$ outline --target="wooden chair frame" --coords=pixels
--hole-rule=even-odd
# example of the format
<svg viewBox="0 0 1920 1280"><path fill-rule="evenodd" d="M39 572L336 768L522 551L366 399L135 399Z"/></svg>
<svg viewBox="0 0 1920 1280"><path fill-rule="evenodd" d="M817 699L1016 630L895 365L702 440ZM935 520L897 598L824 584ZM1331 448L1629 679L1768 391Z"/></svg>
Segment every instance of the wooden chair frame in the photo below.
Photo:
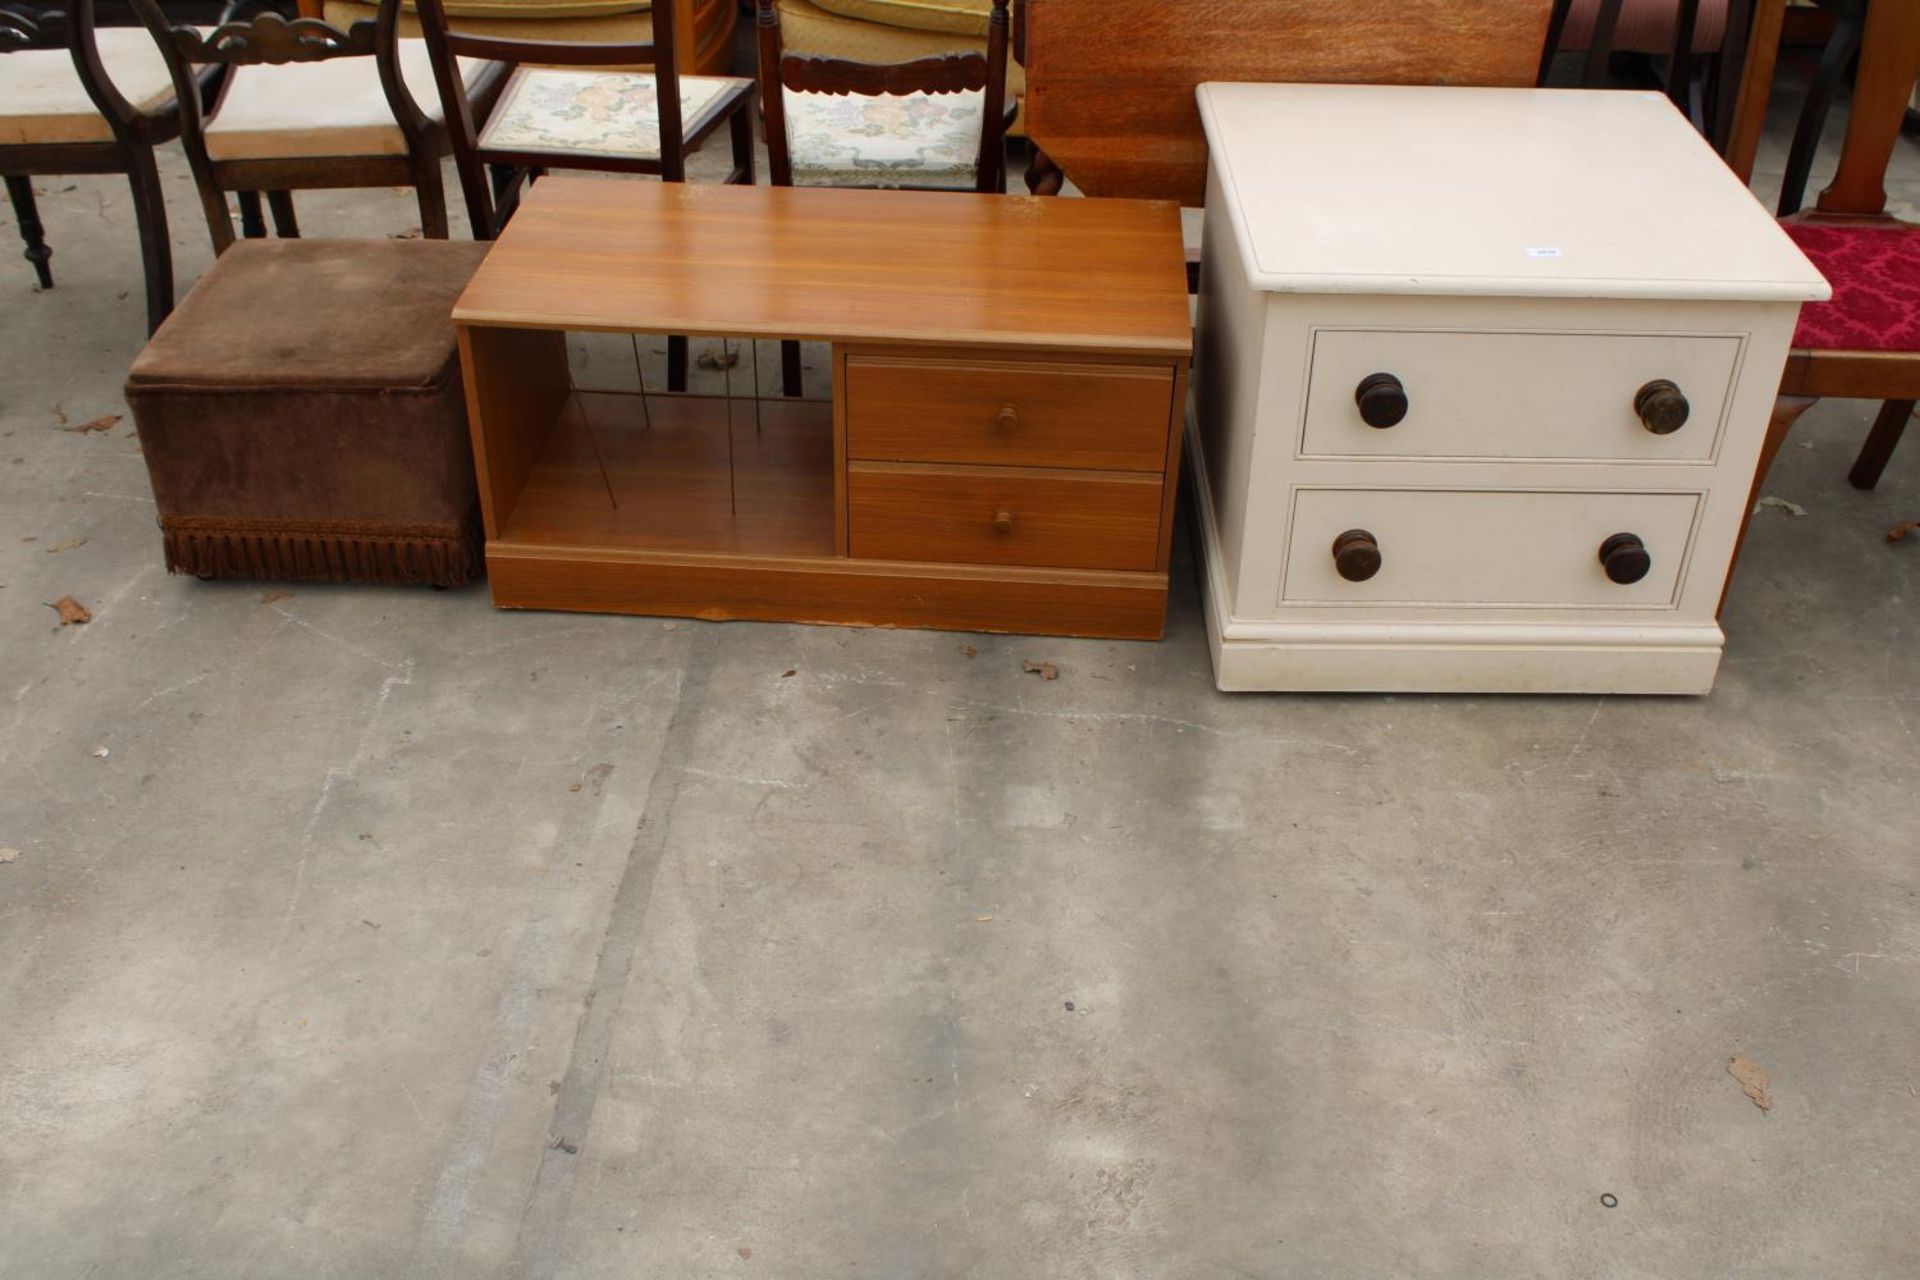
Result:
<svg viewBox="0 0 1920 1280"><path fill-rule="evenodd" d="M444 239L450 234L439 159L451 149L447 129L423 113L407 88L400 68L397 26L400 0L381 0L378 17L342 31L312 17L289 20L266 10L242 22L229 15L211 33L172 24L155 0L129 0L133 9L153 34L166 59L179 94L201 66L230 68L319 62L344 57L373 57L384 94L406 144L406 154L214 159L207 153L206 126L217 114L231 74L211 109L203 111L196 99L181 114L180 135L190 163L216 253L223 252L236 239L225 192L266 191L279 235L298 236L292 190L411 185L415 190L425 237ZM247 210L247 234L258 234L252 209ZM498 74L488 80L487 92L497 91Z"/></svg>
<svg viewBox="0 0 1920 1280"><path fill-rule="evenodd" d="M173 309L174 280L166 208L153 148L179 135L181 116L178 101L160 113L142 114L120 93L104 66L97 47L94 0L71 0L67 8L34 13L15 8L0 8L0 57L9 51L68 49L84 89L111 128L113 141L0 145L0 166L26 248L25 257L32 264L42 288L52 288L51 256L33 194L31 177L42 176L122 173L128 177L141 247L149 332L153 332ZM184 93L196 109L207 80L190 80Z"/></svg>
<svg viewBox="0 0 1920 1280"><path fill-rule="evenodd" d="M552 167L654 175L668 181L685 181L686 153L702 145L724 122L730 129L733 167L725 182L751 185L755 180L750 91L723 105L690 136L684 132L676 49L674 4L662 2L654 6L652 40L646 43L588 44L466 34L450 29L442 0L417 0L417 14L431 53L463 193L476 238L493 239L507 220L526 180ZM656 159L481 148L472 102L457 72L457 56L484 58L508 64L615 68L650 62L657 80L661 156ZM496 188L484 172L489 165L510 173Z"/></svg>
<svg viewBox="0 0 1920 1280"><path fill-rule="evenodd" d="M898 96L914 93L939 94L984 91L981 138L976 167L975 191L1004 194L1006 182L1005 137L1012 120L1005 96L1011 25L1008 0L991 0L986 53L954 53L889 64L783 53L781 24L775 0L757 0L759 79L773 186L792 186L791 140L788 135L783 90L837 95Z"/></svg>
<svg viewBox="0 0 1920 1280"><path fill-rule="evenodd" d="M1726 33L1701 88L1699 101L1694 98L1696 56L1693 47L1701 0L1676 0L1674 40L1664 92L1724 154L1736 114L1740 81L1739 70L1745 64L1754 0L1728 0ZM1607 84L1609 59L1624 0L1600 0L1582 69L1581 88L1602 88ZM1554 0L1540 64L1538 83L1545 86L1575 0Z"/></svg>
<svg viewBox="0 0 1920 1280"><path fill-rule="evenodd" d="M1006 187L1006 134L1016 110L1004 97L1011 28L1008 0L992 0L986 52L936 55L901 63L877 64L827 57L785 54L776 0L756 0L759 87L772 186L794 186L790 139L785 112L784 90L838 95L893 96L983 91L982 125L974 192L1004 194ZM799 342L786 340L781 343L783 395L796 398L803 392Z"/></svg>
<svg viewBox="0 0 1920 1280"><path fill-rule="evenodd" d="M1867 0L1852 107L1837 172L1812 210L1793 214L1784 221L1906 228L1919 235L1920 228L1886 215L1885 174L1907 118L1907 105L1920 69L1920 13L1909 0ZM1879 399L1884 403L1848 476L1850 484L1863 490L1875 487L1920 399L1920 353L1795 348L1789 353L1779 393L1754 478L1746 518L1763 493L1767 475L1795 422L1822 398ZM1771 44L1754 48L1736 136L1746 140L1736 156L1736 171L1752 164L1752 145L1763 123L1777 48Z"/></svg>

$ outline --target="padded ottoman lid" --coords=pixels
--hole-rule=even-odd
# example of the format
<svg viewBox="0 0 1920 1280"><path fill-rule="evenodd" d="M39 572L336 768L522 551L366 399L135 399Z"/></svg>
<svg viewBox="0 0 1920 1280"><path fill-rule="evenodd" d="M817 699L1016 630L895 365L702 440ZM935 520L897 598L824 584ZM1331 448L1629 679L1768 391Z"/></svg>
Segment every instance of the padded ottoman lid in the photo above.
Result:
<svg viewBox="0 0 1920 1280"><path fill-rule="evenodd" d="M128 380L129 395L161 387L346 389L417 389L439 381L455 353L452 307L491 245L482 242L423 240L290 240L240 240L215 262L135 359Z"/></svg>
<svg viewBox="0 0 1920 1280"><path fill-rule="evenodd" d="M991 7L989 0L811 0L818 8L840 15L903 28L981 36L986 35Z"/></svg>

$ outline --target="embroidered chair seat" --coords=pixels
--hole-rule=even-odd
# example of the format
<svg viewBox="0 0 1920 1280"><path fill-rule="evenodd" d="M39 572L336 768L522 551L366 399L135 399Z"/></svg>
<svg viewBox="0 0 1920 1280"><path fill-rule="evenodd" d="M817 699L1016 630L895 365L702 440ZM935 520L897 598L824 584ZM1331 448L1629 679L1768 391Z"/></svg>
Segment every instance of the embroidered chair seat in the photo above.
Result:
<svg viewBox="0 0 1920 1280"><path fill-rule="evenodd" d="M317 62L235 67L231 84L206 129L207 154L215 161L350 156L406 156L407 145L382 86L374 57L346 57ZM424 39L399 40L399 60L406 87L421 111L436 124L443 121L443 111ZM471 93L495 63L465 58L459 60L462 78Z"/></svg>
<svg viewBox="0 0 1920 1280"><path fill-rule="evenodd" d="M1900 226L1786 222L1782 227L1833 286L1831 301L1803 305L1793 344L1797 349L1920 353L1920 229Z"/></svg>
<svg viewBox="0 0 1920 1280"><path fill-rule="evenodd" d="M587 155L656 161L662 157L657 80L651 72L559 69L524 66L516 68L480 135L479 148L556 155ZM752 80L684 75L679 78L684 137L692 137L731 104L751 91Z"/></svg>
<svg viewBox="0 0 1920 1280"><path fill-rule="evenodd" d="M979 90L937 94L920 92L898 95L825 94L783 90L794 183L803 186L866 186L972 188L976 181L985 94Z"/></svg>
<svg viewBox="0 0 1920 1280"><path fill-rule="evenodd" d="M25 145L114 142L112 130L83 87L70 53L65 49L32 49L0 56L0 145ZM143 114L156 115L172 110L173 86L164 60L151 35L143 27L98 29L95 38L107 76L127 101Z"/></svg>

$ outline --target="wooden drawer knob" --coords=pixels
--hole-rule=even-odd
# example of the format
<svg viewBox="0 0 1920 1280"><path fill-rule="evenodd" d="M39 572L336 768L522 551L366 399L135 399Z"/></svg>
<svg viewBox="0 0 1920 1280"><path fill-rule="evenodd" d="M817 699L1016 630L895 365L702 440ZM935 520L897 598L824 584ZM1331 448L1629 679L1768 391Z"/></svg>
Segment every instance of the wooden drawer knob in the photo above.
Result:
<svg viewBox="0 0 1920 1280"><path fill-rule="evenodd" d="M1632 533L1622 532L1608 537L1599 547L1599 558L1609 579L1616 584L1631 585L1644 579L1650 571L1652 563L1650 554L1639 536Z"/></svg>
<svg viewBox="0 0 1920 1280"><path fill-rule="evenodd" d="M995 532L1002 535L1006 535L1012 532L1014 523L1012 513L1002 510L995 513L992 525Z"/></svg>
<svg viewBox="0 0 1920 1280"><path fill-rule="evenodd" d="M1347 530L1337 536L1333 543L1332 552L1337 572L1344 579L1351 582L1363 582L1375 577L1382 565L1382 556L1374 535L1364 529Z"/></svg>
<svg viewBox="0 0 1920 1280"><path fill-rule="evenodd" d="M1019 423L1017 411L1013 405L1009 404L1002 407L996 417L996 426L1003 432L1011 432L1018 428Z"/></svg>
<svg viewBox="0 0 1920 1280"><path fill-rule="evenodd" d="M1648 382L1639 389L1634 400L1635 411L1647 431L1656 435L1666 435L1678 431L1688 420L1690 413L1690 403L1675 382L1663 378Z"/></svg>
<svg viewBox="0 0 1920 1280"><path fill-rule="evenodd" d="M1362 380L1356 389L1355 398L1363 421L1373 428L1382 429L1393 427L1404 419L1409 409L1409 402L1404 386L1397 377L1389 373L1374 373Z"/></svg>

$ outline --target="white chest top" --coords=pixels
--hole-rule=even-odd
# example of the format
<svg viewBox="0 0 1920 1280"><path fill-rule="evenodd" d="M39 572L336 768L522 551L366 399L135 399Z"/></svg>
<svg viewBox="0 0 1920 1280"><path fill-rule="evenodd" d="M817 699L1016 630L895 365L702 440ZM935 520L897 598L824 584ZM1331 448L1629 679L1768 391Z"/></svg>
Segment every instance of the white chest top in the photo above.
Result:
<svg viewBox="0 0 1920 1280"><path fill-rule="evenodd" d="M1252 285L1275 292L1476 295L1801 302L1827 299L1829 288L1764 209L1664 96L1648 92L1209 83L1197 89L1214 171Z"/></svg>

